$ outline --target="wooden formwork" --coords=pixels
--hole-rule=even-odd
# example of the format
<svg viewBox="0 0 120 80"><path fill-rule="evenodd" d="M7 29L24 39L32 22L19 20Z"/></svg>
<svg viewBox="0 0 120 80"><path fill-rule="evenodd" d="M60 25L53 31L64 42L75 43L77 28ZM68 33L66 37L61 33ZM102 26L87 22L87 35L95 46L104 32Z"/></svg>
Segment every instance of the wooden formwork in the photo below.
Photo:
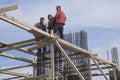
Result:
<svg viewBox="0 0 120 80"><path fill-rule="evenodd" d="M3 8L0 9L0 19L14 25L16 27L17 27L21 28L29 33L34 35L38 37L39 39L40 40L36 40L36 38L13 43L7 43L0 41L0 56L4 56L4 57L13 59L29 63L28 65L18 66L10 68L4 69L2 69L1 68L0 73L5 74L13 75L17 76L13 78L9 78L7 79L11 79L23 77L24 80L35 80L39 78L41 79L47 77L53 79L51 80L55 80L55 71L54 66L55 68L54 61L54 45L55 45L59 48L63 55L61 58L64 58L64 60L68 61L71 66L71 69L74 70L81 80L85 80L81 73L76 66L72 61L70 57L71 56L67 54L66 50L73 51L71 52L78 53L78 52L80 53L88 55L93 62L94 62L94 66L98 67L96 68L101 72L100 76L101 75L106 79L104 80L108 80L108 76L107 78L106 73L104 73L102 69L103 69L100 65L100 64L104 65L108 68L118 69L116 70L120 71L120 67L119 67L114 63L104 59L98 56L94 56L92 52L85 50L77 46L59 38L52 33L50 34L39 29L33 26L28 24L23 21L9 15L4 12L9 11L16 9L19 6L15 5L9 7ZM52 71L52 75L45 75L37 76L35 75L36 71L36 67L35 69L37 63L36 60L32 60L25 58L23 58L18 56L12 55L5 53L7 51L13 50L17 50L24 53L34 56L36 56L36 52L33 51L37 49L48 45L51 46L51 51L50 49L51 57L48 59L51 61L52 65L51 67ZM33 66L34 68L34 74L32 77L30 74L26 74L15 72L13 72L10 70L23 68L26 67L30 67L28 66ZM87 65L89 66L93 65L91 64ZM91 74L89 75L92 76L93 74ZM115 72L114 75L116 75ZM97 75L98 74L94 74L95 75ZM117 80L116 77L115 80Z"/></svg>

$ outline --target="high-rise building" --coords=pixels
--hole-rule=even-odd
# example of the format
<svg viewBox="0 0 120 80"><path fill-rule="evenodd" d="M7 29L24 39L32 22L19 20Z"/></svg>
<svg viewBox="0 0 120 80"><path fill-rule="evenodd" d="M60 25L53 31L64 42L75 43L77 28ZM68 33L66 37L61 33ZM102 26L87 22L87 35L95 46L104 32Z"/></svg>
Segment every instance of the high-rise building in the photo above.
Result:
<svg viewBox="0 0 120 80"><path fill-rule="evenodd" d="M113 62L119 66L119 59L117 47L113 47L111 50L111 54L112 62ZM114 71L112 69L110 72L110 80L115 80L115 77L116 77L117 80L120 80L120 72L117 70L115 70L116 74L116 76L114 75Z"/></svg>
<svg viewBox="0 0 120 80"><path fill-rule="evenodd" d="M114 47L111 49L112 61L118 65L119 65L119 62L118 51L116 47Z"/></svg>
<svg viewBox="0 0 120 80"><path fill-rule="evenodd" d="M87 32L83 30L81 30L80 33L80 47L86 50L88 50L88 46L87 37Z"/></svg>
<svg viewBox="0 0 120 80"><path fill-rule="evenodd" d="M88 66L89 62L89 57L88 56L81 53L75 53L69 52L69 54L74 55L72 58L76 58L72 60L82 74L84 76L85 80L91 80L89 75L90 73L90 69L89 71L90 67ZM65 40L82 48L86 50L88 50L87 36L87 32L83 30L80 30L82 31L71 33L65 34L64 37ZM77 75L73 74L74 72L69 69L71 69L69 65L68 65L66 61L65 65L66 64L65 68L68 69L68 73L67 71L68 74L66 74L70 76L67 76L67 80L80 80ZM73 72L72 73L72 74L69 73Z"/></svg>
<svg viewBox="0 0 120 80"><path fill-rule="evenodd" d="M87 32L83 30L79 31L81 32L77 32L64 34L64 39L69 42L78 46L86 50L88 50L88 46L87 37Z"/></svg>

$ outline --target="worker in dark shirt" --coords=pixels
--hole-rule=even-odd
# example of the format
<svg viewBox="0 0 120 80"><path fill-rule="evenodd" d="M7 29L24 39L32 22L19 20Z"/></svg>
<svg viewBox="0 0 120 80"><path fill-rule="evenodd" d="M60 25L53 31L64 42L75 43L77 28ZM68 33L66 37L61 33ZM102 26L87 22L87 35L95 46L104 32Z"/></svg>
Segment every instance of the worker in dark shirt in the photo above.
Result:
<svg viewBox="0 0 120 80"><path fill-rule="evenodd" d="M42 75L46 74L45 73L45 71L44 64L43 66L45 56L44 56L46 52L46 47L41 48L37 49L37 76ZM36 23L35 26L36 27L44 31L46 31L46 26L44 22L45 20L42 16L40 19L40 22ZM41 41L38 39L41 39L37 36L35 36L38 42L39 41Z"/></svg>
<svg viewBox="0 0 120 80"><path fill-rule="evenodd" d="M35 26L36 27L43 30L44 31L46 31L46 24L44 22L45 19L42 17L40 18L40 22L36 23Z"/></svg>
<svg viewBox="0 0 120 80"><path fill-rule="evenodd" d="M49 34L51 29L52 30L53 30L54 22L55 24L54 18L50 13L48 16L48 27L47 27Z"/></svg>

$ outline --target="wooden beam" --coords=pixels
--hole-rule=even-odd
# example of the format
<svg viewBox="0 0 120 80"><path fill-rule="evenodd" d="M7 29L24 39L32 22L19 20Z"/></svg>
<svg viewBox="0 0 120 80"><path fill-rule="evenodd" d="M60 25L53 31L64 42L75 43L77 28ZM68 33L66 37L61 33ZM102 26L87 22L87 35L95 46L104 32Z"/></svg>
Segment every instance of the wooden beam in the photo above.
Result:
<svg viewBox="0 0 120 80"><path fill-rule="evenodd" d="M19 80L34 80L46 78L51 76L47 75L39 75L41 76L33 77L32 77L21 79Z"/></svg>
<svg viewBox="0 0 120 80"><path fill-rule="evenodd" d="M25 74L16 72L8 71L1 71L2 74L6 74L11 75L22 77L29 77L30 75L29 74Z"/></svg>
<svg viewBox="0 0 120 80"><path fill-rule="evenodd" d="M36 56L36 54L34 52L30 51L29 51L26 49L21 47L25 47L36 44L34 43L28 43L28 44L16 46L9 46L4 48L0 50L2 52L8 51L14 49L27 53L31 54L32 55Z"/></svg>
<svg viewBox="0 0 120 80"><path fill-rule="evenodd" d="M20 48L15 48L18 50L31 55L36 56L36 53L35 53L31 51L26 50L28 49Z"/></svg>
<svg viewBox="0 0 120 80"><path fill-rule="evenodd" d="M35 43L36 39L34 38L32 39L30 39L17 42L8 44L4 42L0 41L0 44L2 45L7 44L5 46L1 46L2 49L3 48L11 46L18 46L19 44L19 46L31 43Z"/></svg>
<svg viewBox="0 0 120 80"><path fill-rule="evenodd" d="M0 73L2 71L11 70L23 68L33 66L33 64L26 64L28 65L19 66L8 68L4 69L0 69Z"/></svg>
<svg viewBox="0 0 120 80"><path fill-rule="evenodd" d="M4 8L0 8L0 13L6 12L9 11L14 10L18 8L18 7L17 3L16 5L9 6Z"/></svg>
<svg viewBox="0 0 120 80"><path fill-rule="evenodd" d="M83 54L90 55L91 53L90 52L79 47L73 44L59 38L58 41L64 49L69 50L73 52L81 52Z"/></svg>
<svg viewBox="0 0 120 80"><path fill-rule="evenodd" d="M10 77L12 78L1 79L4 80L11 80L19 78L23 78L21 77Z"/></svg>
<svg viewBox="0 0 120 80"><path fill-rule="evenodd" d="M98 56L95 56L94 58L99 61L100 61L105 64L108 64L114 66L119 72L120 70L120 66L116 66L118 65L114 63L109 61L106 59L104 59Z"/></svg>
<svg viewBox="0 0 120 80"><path fill-rule="evenodd" d="M32 46L32 47L27 50L30 51L44 47L49 44L49 42L39 41L41 42L37 43L39 45Z"/></svg>
<svg viewBox="0 0 120 80"><path fill-rule="evenodd" d="M84 78L77 68L72 61L68 56L62 47L58 42L57 40L56 42L56 46L60 49L63 54L65 58L69 63L71 66L75 71L81 80L86 80Z"/></svg>
<svg viewBox="0 0 120 80"><path fill-rule="evenodd" d="M91 55L93 55L93 53L83 49L75 45L63 40L59 38L58 41L63 47L65 49L75 52L80 52L84 54ZM99 57L100 56L94 56L95 59L104 63L107 64L111 65L116 67L118 71L119 70L120 72L120 67L118 66L114 63Z"/></svg>
<svg viewBox="0 0 120 80"><path fill-rule="evenodd" d="M23 25L18 22L17 23L14 19L14 17L9 16L4 13L5 14L0 14L0 19L5 21L9 23L19 27L23 29L28 31L31 30L30 28Z"/></svg>
<svg viewBox="0 0 120 80"><path fill-rule="evenodd" d="M101 68L98 64L93 55L91 55L91 58L96 65L99 70L103 75L106 80L108 80L107 76L105 75Z"/></svg>
<svg viewBox="0 0 120 80"><path fill-rule="evenodd" d="M2 56L13 59L26 62L28 63L32 63L33 65L33 61L28 59L17 56L12 55L4 53L0 53L0 56Z"/></svg>
<svg viewBox="0 0 120 80"><path fill-rule="evenodd" d="M74 68L73 70L70 66L69 69L64 69L63 71L67 72L68 71L73 71L74 73ZM85 70L81 68L83 67L76 67L82 72L83 71L84 72L89 70ZM101 69L109 69L113 67L111 67L101 67ZM99 70L98 68L91 68L92 71Z"/></svg>
<svg viewBox="0 0 120 80"><path fill-rule="evenodd" d="M50 34L46 32L31 25L26 23L23 21L13 17L6 14L0 14L0 19L5 21L16 26L25 30L33 34L33 35L37 35L36 34L40 36L38 37L43 36L50 37Z"/></svg>
<svg viewBox="0 0 120 80"><path fill-rule="evenodd" d="M51 67L52 73L51 71L52 75L51 73L52 79L53 80L55 80L55 56L54 49L55 51L54 47L54 43L50 43L50 47L51 51L50 50L51 60ZM51 36L53 36L54 32L53 34L53 30L49 31L51 32Z"/></svg>
<svg viewBox="0 0 120 80"><path fill-rule="evenodd" d="M15 49L23 52L28 54L36 56L36 55L34 52L30 51L26 50L28 49L16 47L13 45L7 47L11 47L8 49L3 50L5 51L11 49ZM8 43L2 42L0 43L3 43L1 44L8 45ZM3 52L1 48L0 52Z"/></svg>
<svg viewBox="0 0 120 80"><path fill-rule="evenodd" d="M48 45L53 42L54 42L55 39L49 39L45 41L40 41L36 43L38 44L28 49L28 51L30 51L44 47Z"/></svg>
<svg viewBox="0 0 120 80"><path fill-rule="evenodd" d="M103 74L94 73L94 74L91 75L93 76L103 76ZM109 75L109 73L104 74L107 75Z"/></svg>

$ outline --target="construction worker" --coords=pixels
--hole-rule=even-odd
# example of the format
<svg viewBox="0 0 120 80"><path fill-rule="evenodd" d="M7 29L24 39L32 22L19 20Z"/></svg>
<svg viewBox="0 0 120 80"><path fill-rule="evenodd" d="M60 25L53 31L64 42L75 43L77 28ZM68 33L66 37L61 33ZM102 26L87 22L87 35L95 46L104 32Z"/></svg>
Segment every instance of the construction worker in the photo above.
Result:
<svg viewBox="0 0 120 80"><path fill-rule="evenodd" d="M40 22L36 23L35 26L36 27L44 31L46 31L46 24L43 22L45 21L44 17L41 17L40 20ZM43 51L44 52L46 52L46 48L44 46ZM41 52L41 49L39 49L38 52Z"/></svg>
<svg viewBox="0 0 120 80"><path fill-rule="evenodd" d="M51 29L52 30L53 30L54 22L55 24L54 18L50 13L48 16L48 27L47 27L49 34Z"/></svg>
<svg viewBox="0 0 120 80"><path fill-rule="evenodd" d="M65 38L63 36L63 31L66 19L66 17L63 11L62 11L60 6L58 6L56 7L56 11L57 11L55 16L54 19L55 19L54 32L55 34L58 30L59 31L60 37L61 39Z"/></svg>
<svg viewBox="0 0 120 80"><path fill-rule="evenodd" d="M45 21L44 17L41 17L40 20L40 22L36 23L35 26L36 27L43 30L44 31L46 31L46 24L43 22Z"/></svg>
<svg viewBox="0 0 120 80"><path fill-rule="evenodd" d="M44 64L43 66L44 61L44 57L46 56L44 56L46 52L46 47L41 48L37 49L37 76L42 75L45 73ZM40 22L36 23L35 26L36 27L44 31L46 31L46 26L44 22L45 21L44 17L41 17L40 20ZM40 38L35 36L38 42L39 41L41 40L39 40Z"/></svg>

